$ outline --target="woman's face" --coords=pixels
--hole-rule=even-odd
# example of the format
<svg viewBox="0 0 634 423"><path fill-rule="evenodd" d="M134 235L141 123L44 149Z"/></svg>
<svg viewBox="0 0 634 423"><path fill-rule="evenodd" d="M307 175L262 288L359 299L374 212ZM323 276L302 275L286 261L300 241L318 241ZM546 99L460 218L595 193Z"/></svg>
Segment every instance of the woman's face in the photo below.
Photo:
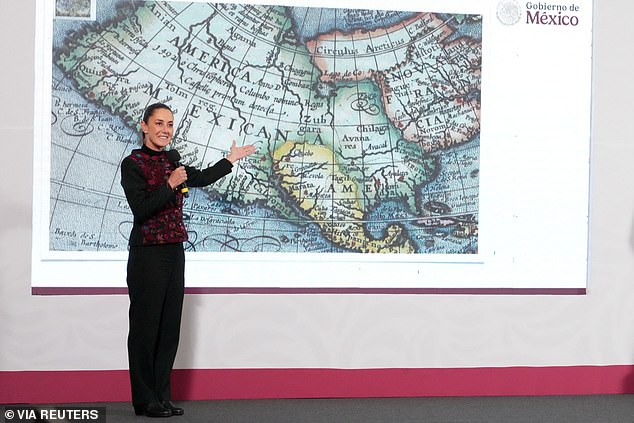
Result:
<svg viewBox="0 0 634 423"><path fill-rule="evenodd" d="M160 108L155 110L152 115L148 118L148 122L142 121L141 124L142 130L144 134L144 144L149 148L156 151L161 151L170 143L173 135L173 115L171 111L167 109Z"/></svg>

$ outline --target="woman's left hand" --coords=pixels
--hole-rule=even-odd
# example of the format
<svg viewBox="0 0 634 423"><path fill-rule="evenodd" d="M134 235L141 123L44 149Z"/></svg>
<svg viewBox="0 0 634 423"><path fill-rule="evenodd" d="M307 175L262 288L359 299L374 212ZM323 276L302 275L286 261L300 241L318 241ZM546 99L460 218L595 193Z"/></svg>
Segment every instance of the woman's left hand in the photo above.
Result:
<svg viewBox="0 0 634 423"><path fill-rule="evenodd" d="M236 141L234 140L230 149L229 155L226 157L231 163L235 163L236 161L255 153L256 149L254 145L252 144L239 147L236 145Z"/></svg>

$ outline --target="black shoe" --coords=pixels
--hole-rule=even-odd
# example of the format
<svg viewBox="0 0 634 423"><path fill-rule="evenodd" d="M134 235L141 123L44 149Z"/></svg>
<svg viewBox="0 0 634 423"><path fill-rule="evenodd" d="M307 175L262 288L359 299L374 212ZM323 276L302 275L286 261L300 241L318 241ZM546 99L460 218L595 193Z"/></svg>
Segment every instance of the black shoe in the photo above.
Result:
<svg viewBox="0 0 634 423"><path fill-rule="evenodd" d="M178 416L179 416L184 414L184 410L183 408L177 407L170 401L164 401L161 403L164 408L170 411L171 411L171 415Z"/></svg>
<svg viewBox="0 0 634 423"><path fill-rule="evenodd" d="M148 417L168 417L172 416L172 411L166 408L158 402L153 402L142 406L134 406L136 416L137 415L144 415Z"/></svg>

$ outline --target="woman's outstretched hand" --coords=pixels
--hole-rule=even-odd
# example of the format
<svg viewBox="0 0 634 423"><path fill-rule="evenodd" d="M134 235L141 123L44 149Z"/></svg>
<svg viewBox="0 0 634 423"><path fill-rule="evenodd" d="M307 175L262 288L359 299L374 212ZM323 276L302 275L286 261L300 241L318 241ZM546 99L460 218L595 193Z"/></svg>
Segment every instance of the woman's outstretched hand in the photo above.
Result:
<svg viewBox="0 0 634 423"><path fill-rule="evenodd" d="M255 153L256 149L254 145L252 144L239 147L236 145L236 141L234 140L230 149L228 156L226 157L231 163L235 163L236 161Z"/></svg>

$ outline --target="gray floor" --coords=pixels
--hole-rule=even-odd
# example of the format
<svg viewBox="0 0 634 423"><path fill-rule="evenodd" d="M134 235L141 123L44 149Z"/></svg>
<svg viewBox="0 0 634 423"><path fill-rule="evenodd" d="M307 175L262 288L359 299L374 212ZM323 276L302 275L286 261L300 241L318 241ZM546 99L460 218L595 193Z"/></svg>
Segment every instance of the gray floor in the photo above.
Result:
<svg viewBox="0 0 634 423"><path fill-rule="evenodd" d="M185 415L166 419L152 419L142 416L135 416L129 403L85 404L81 405L106 406L107 423L118 423L150 421L168 421L174 423L331 423L495 423L545 423L550 422L569 423L634 423L634 395L610 395L604 396L497 397L467 397L352 399L286 399L264 400L202 401L174 402L185 409Z"/></svg>

